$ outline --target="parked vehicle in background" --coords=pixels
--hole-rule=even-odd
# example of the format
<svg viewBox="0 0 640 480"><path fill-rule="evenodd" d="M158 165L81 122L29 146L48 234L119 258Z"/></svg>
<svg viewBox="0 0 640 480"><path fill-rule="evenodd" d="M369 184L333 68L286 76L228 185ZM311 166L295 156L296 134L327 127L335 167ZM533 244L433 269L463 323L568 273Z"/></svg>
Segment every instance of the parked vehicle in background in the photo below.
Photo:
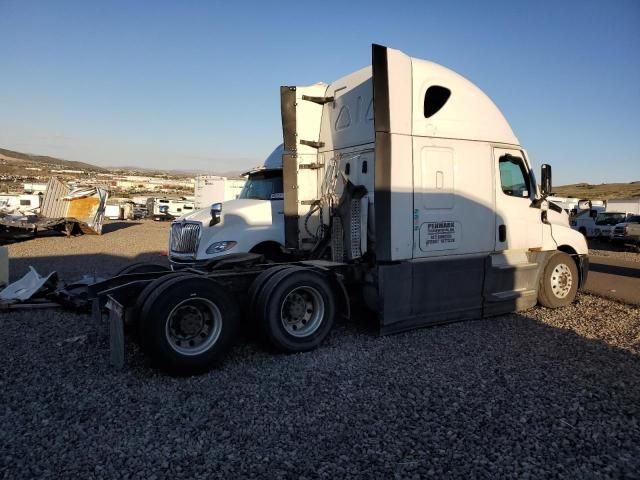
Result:
<svg viewBox="0 0 640 480"><path fill-rule="evenodd" d="M235 253L261 253L269 259L278 259L282 257L282 248L284 244L282 159L283 150L280 144L267 158L262 166L245 173L246 182L237 199L217 203L175 220L170 232L168 255L171 262L178 264L202 264L214 258Z"/></svg>
<svg viewBox="0 0 640 480"><path fill-rule="evenodd" d="M599 213L604 211L605 207L604 205L591 205L590 202L585 204L586 203L579 204L578 211L570 220L570 224L571 228L578 231L587 238L592 238L597 236L596 229L596 219Z"/></svg>
<svg viewBox="0 0 640 480"><path fill-rule="evenodd" d="M187 200L184 198L175 199L167 198L150 198L147 205L151 204L150 213L153 220L160 221L173 220L184 215L187 215L195 211L194 202Z"/></svg>
<svg viewBox="0 0 640 480"><path fill-rule="evenodd" d="M618 212L602 212L597 215L595 220L594 235L597 238L603 240L610 240L614 228L617 224L625 221L627 217L626 213Z"/></svg>
<svg viewBox="0 0 640 480"><path fill-rule="evenodd" d="M640 199L611 199L606 202L605 212L600 214L596 219L596 224L595 231L596 237L607 240L613 236L615 226L620 223L627 221L627 218L633 215L640 215Z"/></svg>
<svg viewBox="0 0 640 480"><path fill-rule="evenodd" d="M612 241L618 243L623 243L640 244L640 215L632 215L627 218L626 221L615 225L611 238Z"/></svg>
<svg viewBox="0 0 640 480"><path fill-rule="evenodd" d="M238 198L246 182L246 178L230 178L218 176L203 175L195 177L194 196L195 209L208 208L215 203L220 203Z"/></svg>
<svg viewBox="0 0 640 480"><path fill-rule="evenodd" d="M105 218L112 220L118 220L123 218L123 211L121 205L117 204L107 204L105 208Z"/></svg>

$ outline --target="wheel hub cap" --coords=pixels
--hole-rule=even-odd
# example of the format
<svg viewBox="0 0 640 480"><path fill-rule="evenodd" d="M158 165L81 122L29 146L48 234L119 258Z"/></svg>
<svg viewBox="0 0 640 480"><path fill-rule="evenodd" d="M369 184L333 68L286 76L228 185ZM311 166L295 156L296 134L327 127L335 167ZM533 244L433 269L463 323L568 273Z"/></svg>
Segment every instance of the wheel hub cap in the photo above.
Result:
<svg viewBox="0 0 640 480"><path fill-rule="evenodd" d="M565 264L558 264L554 269L551 275L551 287L552 291L557 298L565 298L571 290L573 283L573 277L570 268Z"/></svg>
<svg viewBox="0 0 640 480"><path fill-rule="evenodd" d="M204 298L189 298L176 305L166 318L165 336L170 346L177 352L184 355L197 355L204 352L217 342L222 328L222 317L219 309L213 302Z"/></svg>
<svg viewBox="0 0 640 480"><path fill-rule="evenodd" d="M281 308L281 322L285 329L290 335L298 337L303 337L311 335L318 329L322 322L324 315L324 301L322 295L314 288L310 286L305 286L294 289L284 298Z"/></svg>

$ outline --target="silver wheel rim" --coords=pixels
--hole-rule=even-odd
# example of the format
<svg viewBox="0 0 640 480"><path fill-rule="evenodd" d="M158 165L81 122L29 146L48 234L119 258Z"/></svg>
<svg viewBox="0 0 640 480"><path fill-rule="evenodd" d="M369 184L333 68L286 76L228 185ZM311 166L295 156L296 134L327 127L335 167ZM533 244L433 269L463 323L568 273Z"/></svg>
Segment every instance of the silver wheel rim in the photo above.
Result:
<svg viewBox="0 0 640 480"><path fill-rule="evenodd" d="M572 273L569 267L566 264L562 263L557 265L552 272L550 281L553 294L558 298L565 298L571 290L573 283Z"/></svg>
<svg viewBox="0 0 640 480"><path fill-rule="evenodd" d="M284 299L281 305L281 322L287 333L295 337L305 337L310 335L317 331L321 324L325 313L325 307L323 297L317 289L309 286L302 286L294 289L289 292Z"/></svg>
<svg viewBox="0 0 640 480"><path fill-rule="evenodd" d="M165 336L172 349L181 354L189 356L198 355L208 350L218 341L222 328L222 316L218 307L210 300L199 297L191 297L177 304L170 312L165 323Z"/></svg>

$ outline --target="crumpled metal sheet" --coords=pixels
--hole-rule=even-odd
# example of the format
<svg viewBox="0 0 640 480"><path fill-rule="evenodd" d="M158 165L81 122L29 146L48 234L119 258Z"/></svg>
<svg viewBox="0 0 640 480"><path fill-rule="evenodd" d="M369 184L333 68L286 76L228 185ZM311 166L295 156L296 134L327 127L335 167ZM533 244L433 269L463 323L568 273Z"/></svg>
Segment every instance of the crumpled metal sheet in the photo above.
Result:
<svg viewBox="0 0 640 480"><path fill-rule="evenodd" d="M55 271L46 276L39 275L35 269L30 266L30 271L20 279L10 284L0 292L0 301L7 303L14 303L28 300L35 296L40 292L44 295L52 290L57 283L57 274Z"/></svg>
<svg viewBox="0 0 640 480"><path fill-rule="evenodd" d="M51 218L72 218L87 226L90 231L81 226L82 232L101 234L106 204L108 197L108 190L98 186L83 186L72 189L55 177L51 177L44 195L40 211L42 217Z"/></svg>

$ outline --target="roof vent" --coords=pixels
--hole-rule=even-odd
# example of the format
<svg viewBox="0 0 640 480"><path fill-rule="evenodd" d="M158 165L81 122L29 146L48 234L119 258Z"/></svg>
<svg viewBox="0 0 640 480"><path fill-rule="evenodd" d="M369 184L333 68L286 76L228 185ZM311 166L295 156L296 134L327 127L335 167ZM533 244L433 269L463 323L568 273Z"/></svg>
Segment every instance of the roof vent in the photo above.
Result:
<svg viewBox="0 0 640 480"><path fill-rule="evenodd" d="M435 85L429 87L425 93L424 102L424 114L425 118L429 118L439 111L446 103L451 95L451 91L447 88Z"/></svg>

